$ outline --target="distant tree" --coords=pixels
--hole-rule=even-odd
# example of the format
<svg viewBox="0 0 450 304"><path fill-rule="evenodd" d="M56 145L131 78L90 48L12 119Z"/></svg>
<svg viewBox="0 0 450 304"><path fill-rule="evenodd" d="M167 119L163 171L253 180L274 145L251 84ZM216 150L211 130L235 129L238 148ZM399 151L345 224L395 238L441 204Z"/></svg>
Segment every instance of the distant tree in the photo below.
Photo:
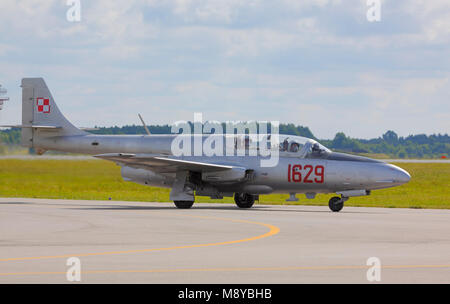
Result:
<svg viewBox="0 0 450 304"><path fill-rule="evenodd" d="M389 130L382 136L384 140L388 143L396 145L397 143L398 145L398 135L393 131Z"/></svg>
<svg viewBox="0 0 450 304"><path fill-rule="evenodd" d="M407 154L404 148L402 146L398 151L396 155L397 155L398 158L404 158L408 155Z"/></svg>
<svg viewBox="0 0 450 304"><path fill-rule="evenodd" d="M343 132L340 132L335 135L335 137L331 143L331 148L333 148L339 150L347 151L351 152L360 153L368 152L358 140L347 137Z"/></svg>
<svg viewBox="0 0 450 304"><path fill-rule="evenodd" d="M293 124L280 124L279 129L280 134L290 135L301 136L315 139L315 137L308 127L300 126L296 126Z"/></svg>

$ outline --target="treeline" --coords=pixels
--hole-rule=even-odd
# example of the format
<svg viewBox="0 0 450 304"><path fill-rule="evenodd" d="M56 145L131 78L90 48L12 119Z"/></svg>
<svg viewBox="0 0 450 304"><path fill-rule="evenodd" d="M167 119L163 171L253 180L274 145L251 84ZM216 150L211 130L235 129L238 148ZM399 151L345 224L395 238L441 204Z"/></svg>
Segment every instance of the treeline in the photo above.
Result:
<svg viewBox="0 0 450 304"><path fill-rule="evenodd" d="M91 133L98 134L145 134L145 130L143 126L127 125L128 126L119 127L115 126L106 128L107 127L94 127L99 130L91 131ZM293 125L295 124L280 124L279 129L281 134L295 135L302 136L310 138L315 138L311 131L310 131L308 127L298 126ZM151 134L171 134L171 125L157 125L155 126L147 126ZM226 129L226 126L223 122L222 127L224 133ZM189 123L192 129L193 127L192 123Z"/></svg>
<svg viewBox="0 0 450 304"><path fill-rule="evenodd" d="M448 134L442 135L441 134L428 136L424 134L416 135L412 135L405 137L399 137L394 131L388 131L379 138L371 139L353 139L348 137L343 133L337 133L333 140L319 140L322 144L335 150L346 152L360 153L377 154L384 154L389 157L398 158L436 158L444 156L449 158L450 152L450 137Z"/></svg>
<svg viewBox="0 0 450 304"><path fill-rule="evenodd" d="M19 145L20 143L21 134L20 129L14 128L12 129L0 130L0 155L5 153L9 150L8 147L14 147Z"/></svg>
<svg viewBox="0 0 450 304"><path fill-rule="evenodd" d="M423 134L404 137L400 137L393 131L388 131L379 138L369 139L356 139L348 137L343 132L337 133L333 140L320 140L315 137L308 127L301 126L297 126L293 124L280 124L280 134L303 136L316 139L324 145L336 151L355 153L374 154L383 154L388 157L397 158L435 158L443 156L450 157L450 136L447 134L428 135ZM100 127L96 130L90 132L97 134L145 134L145 130L142 126L130 125L120 127ZM13 129L0 130L0 142L4 145L20 145L20 129ZM172 129L170 125L147 126L152 134L170 134ZM0 145L0 153L2 153L2 148Z"/></svg>
<svg viewBox="0 0 450 304"><path fill-rule="evenodd" d="M15 145L20 144L21 133L20 129L16 128L12 128L10 129L0 130L0 143L3 145Z"/></svg>

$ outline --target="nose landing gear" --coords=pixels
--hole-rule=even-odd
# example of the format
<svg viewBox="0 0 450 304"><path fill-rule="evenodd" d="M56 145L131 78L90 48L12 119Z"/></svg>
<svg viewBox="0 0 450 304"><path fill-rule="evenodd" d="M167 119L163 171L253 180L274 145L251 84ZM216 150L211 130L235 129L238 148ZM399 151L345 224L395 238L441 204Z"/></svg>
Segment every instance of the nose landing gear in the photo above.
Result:
<svg viewBox="0 0 450 304"><path fill-rule="evenodd" d="M332 197L329 201L329 207L331 211L336 212L338 212L343 209L345 198L337 197Z"/></svg>

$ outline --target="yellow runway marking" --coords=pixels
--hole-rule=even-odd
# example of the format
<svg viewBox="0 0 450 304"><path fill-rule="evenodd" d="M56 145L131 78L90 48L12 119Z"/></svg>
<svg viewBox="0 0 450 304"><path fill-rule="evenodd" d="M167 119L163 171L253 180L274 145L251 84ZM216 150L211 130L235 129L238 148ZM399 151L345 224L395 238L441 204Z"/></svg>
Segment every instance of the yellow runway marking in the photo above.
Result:
<svg viewBox="0 0 450 304"><path fill-rule="evenodd" d="M97 274L120 273L171 273L194 272L234 272L257 271L284 271L307 270L344 270L367 269L370 266L354 265L352 266L320 266L298 267L256 267L234 268L209 268L163 269L137 270L102 270L82 271L81 274ZM450 268L450 265L387 265L380 267L384 269L416 269L435 268L437 269ZM0 276L38 275L66 274L66 272L19 272L15 273L0 273Z"/></svg>
<svg viewBox="0 0 450 304"><path fill-rule="evenodd" d="M121 254L140 253L162 251L181 249L195 248L216 246L233 244L252 241L264 238L275 235L279 233L280 229L274 225L244 220L239 220L223 218L203 216L183 215L178 215L181 216L205 219L210 219L240 223L250 224L262 226L269 228L269 231L263 234L252 237L236 240L211 243L177 246L161 248L130 250L119 251L101 252L89 253L69 254L49 256L28 257L12 258L1 258L0 261L14 261L33 260L48 259L57 258L80 257L93 256L110 255Z"/></svg>

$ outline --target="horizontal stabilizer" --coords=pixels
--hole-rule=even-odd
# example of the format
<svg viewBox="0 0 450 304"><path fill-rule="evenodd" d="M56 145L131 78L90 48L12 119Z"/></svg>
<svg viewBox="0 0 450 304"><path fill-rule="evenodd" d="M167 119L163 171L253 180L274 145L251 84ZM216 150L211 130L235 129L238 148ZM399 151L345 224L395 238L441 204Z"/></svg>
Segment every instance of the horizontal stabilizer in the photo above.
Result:
<svg viewBox="0 0 450 304"><path fill-rule="evenodd" d="M36 125L0 125L0 127L20 128L26 128L43 129L60 129L63 127L58 126L54 126Z"/></svg>

